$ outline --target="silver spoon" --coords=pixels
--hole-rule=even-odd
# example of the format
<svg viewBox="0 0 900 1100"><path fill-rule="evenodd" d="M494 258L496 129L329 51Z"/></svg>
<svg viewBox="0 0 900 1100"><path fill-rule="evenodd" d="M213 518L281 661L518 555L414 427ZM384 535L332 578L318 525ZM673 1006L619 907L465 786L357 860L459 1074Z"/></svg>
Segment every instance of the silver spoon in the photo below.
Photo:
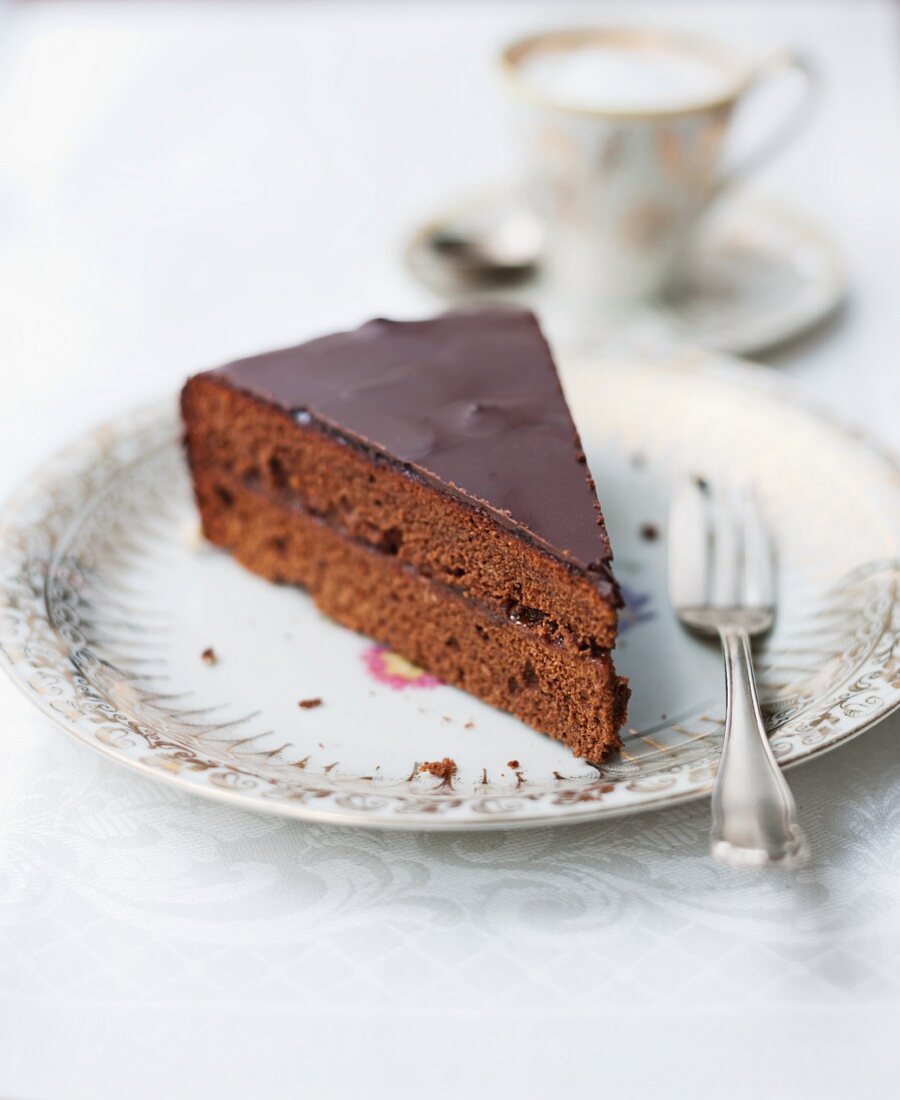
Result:
<svg viewBox="0 0 900 1100"><path fill-rule="evenodd" d="M417 232L407 247L407 261L423 281L433 289L443 294L488 287L514 286L534 278L542 250L544 235L540 222L523 204L506 200L480 205L471 205L428 224Z"/></svg>

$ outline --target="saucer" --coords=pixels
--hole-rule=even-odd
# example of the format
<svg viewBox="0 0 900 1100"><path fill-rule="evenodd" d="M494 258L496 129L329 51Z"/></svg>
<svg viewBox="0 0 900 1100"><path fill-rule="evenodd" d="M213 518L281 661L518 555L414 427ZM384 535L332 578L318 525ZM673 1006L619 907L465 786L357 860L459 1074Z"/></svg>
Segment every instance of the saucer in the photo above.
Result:
<svg viewBox="0 0 900 1100"><path fill-rule="evenodd" d="M602 336L645 344L691 344L730 354L758 354L796 337L830 317L846 294L846 276L838 253L825 230L787 204L743 191L710 214L685 266L679 285L657 301L616 320L612 328L608 317L602 321ZM538 312L552 337L565 338L566 320L557 314L549 288L542 281L538 263L512 266L476 279L449 261L440 243L487 229L504 217L517 202L514 191L497 189L454 206L418 228L408 240L404 253L405 263L415 279L449 303L460 305L499 301L531 308Z"/></svg>

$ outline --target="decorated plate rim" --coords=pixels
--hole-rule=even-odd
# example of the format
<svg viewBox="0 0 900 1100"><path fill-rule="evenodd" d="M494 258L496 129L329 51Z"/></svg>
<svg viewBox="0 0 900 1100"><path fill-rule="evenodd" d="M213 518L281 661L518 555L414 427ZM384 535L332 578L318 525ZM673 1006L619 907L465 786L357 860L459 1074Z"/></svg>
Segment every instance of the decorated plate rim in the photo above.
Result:
<svg viewBox="0 0 900 1100"><path fill-rule="evenodd" d="M39 670L31 663L13 658L8 649L10 600L6 579L0 579L0 652L4 669L23 695L43 714L82 744L142 775L168 782L185 791L255 812L273 813L294 819L345 826L413 831L459 831L571 824L632 814L708 797L712 782L674 791L663 789L625 803L573 802L550 809L514 809L478 816L444 817L425 811L398 813L389 804L403 800L400 792L373 790L372 797L388 804L382 809L317 808L306 802L274 799L200 782L195 776L179 774L128 756L82 731L77 721L55 711L50 700L29 684L28 677ZM731 384L761 391L800 412L811 416L879 459L887 473L900 480L900 457L856 426L848 425L797 385L765 367L699 349L670 354L629 352L630 359L643 359L659 369L674 364L681 370L710 374ZM135 409L86 431L46 459L7 496L0 528L0 561L10 553L10 537L19 529L27 529L31 522L21 523L28 506L59 477L59 468L68 458L78 458L93 447L110 447L137 423L146 426L172 417L172 396ZM881 708L781 764L788 769L846 744L900 709L900 685ZM428 798L461 806L485 797L455 792L408 792L406 797L422 801ZM495 796L497 801L528 806L514 789ZM258 779L250 769L223 764L228 771ZM568 356L574 367L591 360L589 355ZM59 537L62 542L71 526L67 523Z"/></svg>

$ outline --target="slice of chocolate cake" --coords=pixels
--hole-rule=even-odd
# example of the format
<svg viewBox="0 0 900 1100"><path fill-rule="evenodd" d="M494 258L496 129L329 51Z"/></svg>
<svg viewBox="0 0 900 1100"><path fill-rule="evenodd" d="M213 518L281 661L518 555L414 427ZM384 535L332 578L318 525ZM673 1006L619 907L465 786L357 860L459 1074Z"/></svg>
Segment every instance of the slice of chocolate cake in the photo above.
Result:
<svg viewBox="0 0 900 1100"><path fill-rule="evenodd" d="M205 535L250 569L274 581L303 586L330 617L385 644L414 663L565 743L578 755L596 761L618 744L629 692L611 661L621 596L609 568L612 553L595 492L546 342L532 314L510 310L451 313L423 322L373 321L352 332L327 336L290 349L241 360L190 379L181 394L188 454Z"/></svg>

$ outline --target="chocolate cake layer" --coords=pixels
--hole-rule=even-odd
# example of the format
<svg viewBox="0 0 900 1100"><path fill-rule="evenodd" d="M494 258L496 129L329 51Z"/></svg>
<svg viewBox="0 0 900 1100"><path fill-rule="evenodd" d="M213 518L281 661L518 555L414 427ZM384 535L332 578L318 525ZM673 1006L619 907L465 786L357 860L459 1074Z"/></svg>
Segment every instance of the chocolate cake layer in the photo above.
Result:
<svg viewBox="0 0 900 1100"><path fill-rule="evenodd" d="M269 497L322 518L340 534L375 547L462 593L491 605L495 613L536 628L549 638L570 641L579 649L610 648L615 644L616 612L613 589L604 581L545 553L507 528L499 528L490 515L455 496L437 497L429 483L334 437L312 424L300 426L280 408L262 405L251 396L233 390L214 374L194 378L185 389L184 410L190 429L190 459L194 469L219 469L265 491Z"/></svg>
<svg viewBox="0 0 900 1100"><path fill-rule="evenodd" d="M428 578L368 545L348 541L323 521L299 509L289 509L224 472L203 468L195 470L195 485L205 533L212 542L229 550L244 566L268 578L307 588L319 607L335 621L374 638L445 681L515 715L534 728L562 740L576 755L597 761L619 744L618 732L624 720L628 696L626 683L617 678L608 652L571 653L563 646L548 644L537 631L522 626Z"/></svg>
<svg viewBox="0 0 900 1100"><path fill-rule="evenodd" d="M611 665L620 595L609 567L611 550L590 477L546 344L531 314L494 310L474 314L454 313L423 323L372 322L360 329L230 365L190 379L181 396L188 453L205 534L263 577L306 587L323 610L344 625L369 634L415 663L563 741L578 754L597 761L617 742L629 691Z"/></svg>
<svg viewBox="0 0 900 1100"><path fill-rule="evenodd" d="M212 372L233 387L286 411L301 424L314 423L414 471L441 490L480 505L503 526L515 528L551 553L596 576L607 595L615 588L608 566L612 553L595 492L549 350L534 316L525 310L498 309L452 312L427 321L397 322L378 318L352 331L326 336L292 348L237 361Z"/></svg>

